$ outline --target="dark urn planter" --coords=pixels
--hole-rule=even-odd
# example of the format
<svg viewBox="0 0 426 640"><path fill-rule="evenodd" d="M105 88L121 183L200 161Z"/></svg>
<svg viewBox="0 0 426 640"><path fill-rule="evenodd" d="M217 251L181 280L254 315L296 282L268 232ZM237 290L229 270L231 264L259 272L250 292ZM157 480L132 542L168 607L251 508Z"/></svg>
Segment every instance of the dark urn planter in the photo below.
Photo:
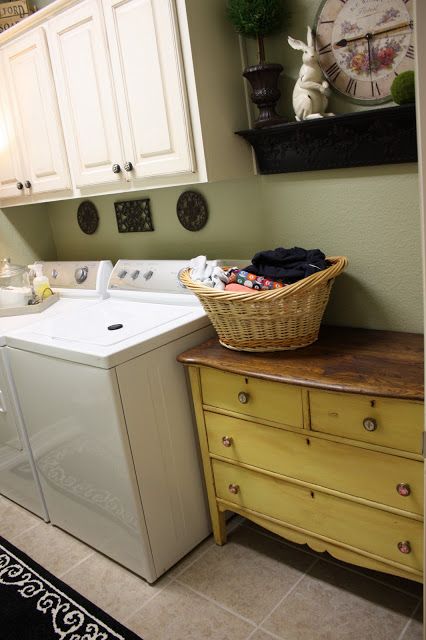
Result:
<svg viewBox="0 0 426 640"><path fill-rule="evenodd" d="M261 63L261 64L250 66L244 70L243 75L250 83L252 88L251 100L256 104L259 109L259 115L253 126L256 128L271 126L284 123L286 120L275 112L276 105L281 95L278 85L278 80L283 68L281 64L275 63Z"/></svg>

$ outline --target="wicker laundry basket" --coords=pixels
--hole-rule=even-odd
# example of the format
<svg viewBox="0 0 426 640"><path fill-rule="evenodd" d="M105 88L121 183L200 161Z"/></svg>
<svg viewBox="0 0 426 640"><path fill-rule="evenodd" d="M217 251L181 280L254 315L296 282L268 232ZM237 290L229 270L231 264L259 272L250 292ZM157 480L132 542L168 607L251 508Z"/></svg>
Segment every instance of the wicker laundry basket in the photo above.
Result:
<svg viewBox="0 0 426 640"><path fill-rule="evenodd" d="M207 287L191 279L189 267L180 274L180 281L199 298L219 337L220 343L227 348L242 351L260 352L296 349L311 344L317 339L322 317L328 301L331 288L335 278L347 267L347 257L327 257L330 267L283 288L268 291L250 292L228 292Z"/></svg>

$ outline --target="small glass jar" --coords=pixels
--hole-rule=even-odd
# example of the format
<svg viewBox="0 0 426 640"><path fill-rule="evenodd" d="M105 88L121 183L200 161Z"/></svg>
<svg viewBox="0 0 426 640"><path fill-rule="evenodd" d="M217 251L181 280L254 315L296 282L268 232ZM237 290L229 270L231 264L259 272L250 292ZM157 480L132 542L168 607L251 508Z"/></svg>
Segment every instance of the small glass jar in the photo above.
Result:
<svg viewBox="0 0 426 640"><path fill-rule="evenodd" d="M11 264L10 258L4 258L0 260L0 308L13 307L19 307L26 306L32 296L29 280L29 269L25 266Z"/></svg>

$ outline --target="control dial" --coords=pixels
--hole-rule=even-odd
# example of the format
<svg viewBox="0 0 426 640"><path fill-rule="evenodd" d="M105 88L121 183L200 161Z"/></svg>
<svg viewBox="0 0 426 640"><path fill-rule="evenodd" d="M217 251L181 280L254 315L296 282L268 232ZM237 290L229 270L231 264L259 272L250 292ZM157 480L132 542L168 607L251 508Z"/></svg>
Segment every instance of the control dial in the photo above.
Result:
<svg viewBox="0 0 426 640"><path fill-rule="evenodd" d="M86 267L80 267L75 270L75 279L78 284L80 284L84 282L87 278L88 272L88 267L84 266Z"/></svg>

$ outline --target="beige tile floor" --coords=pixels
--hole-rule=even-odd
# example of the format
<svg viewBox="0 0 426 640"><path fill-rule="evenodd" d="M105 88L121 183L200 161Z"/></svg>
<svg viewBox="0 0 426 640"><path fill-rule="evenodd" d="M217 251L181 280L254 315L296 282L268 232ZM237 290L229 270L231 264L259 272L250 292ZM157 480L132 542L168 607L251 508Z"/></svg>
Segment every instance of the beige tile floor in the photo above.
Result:
<svg viewBox="0 0 426 640"><path fill-rule="evenodd" d="M421 586L415 583L337 562L325 554L317 554L304 547L285 542L273 535L239 518L231 520L228 545L218 548L210 537L152 586L62 531L45 523L4 498L0 497L0 535L8 539L49 570L146 640L422 640L422 623Z"/></svg>

